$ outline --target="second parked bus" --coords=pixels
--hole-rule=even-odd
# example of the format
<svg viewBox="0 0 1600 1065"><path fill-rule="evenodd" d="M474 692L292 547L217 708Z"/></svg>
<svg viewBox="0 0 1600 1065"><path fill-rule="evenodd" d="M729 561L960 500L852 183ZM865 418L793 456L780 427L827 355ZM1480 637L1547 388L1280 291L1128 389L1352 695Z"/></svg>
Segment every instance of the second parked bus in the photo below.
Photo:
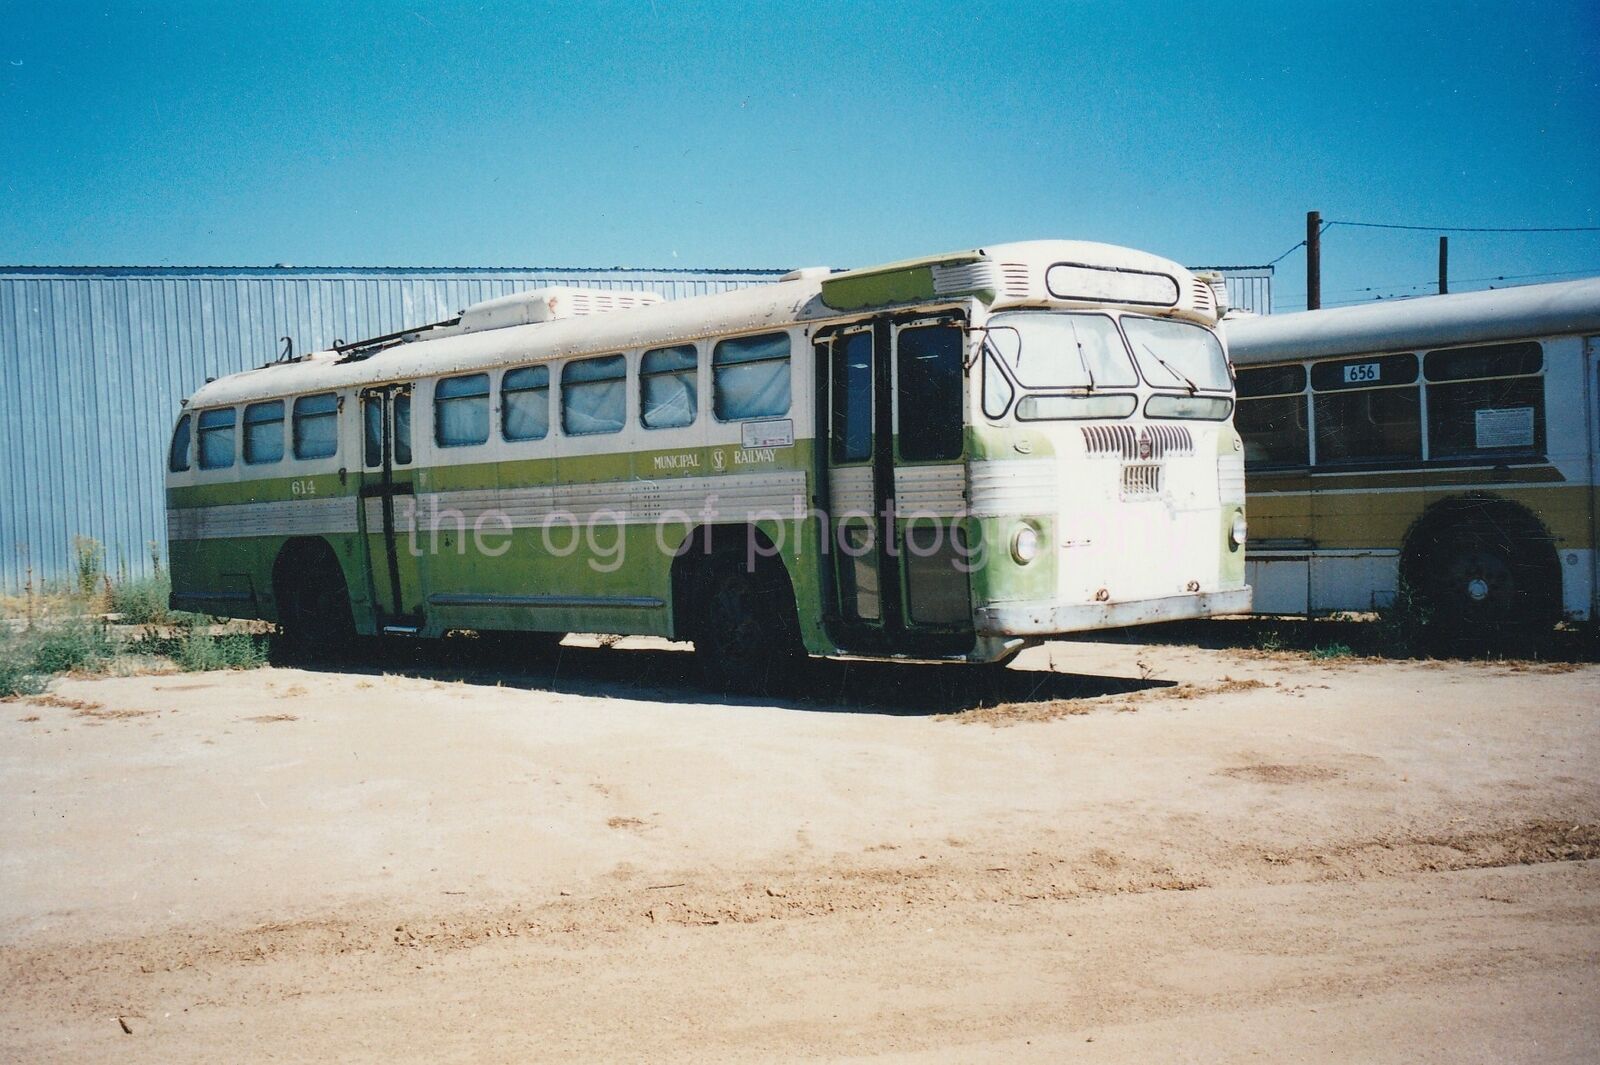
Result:
<svg viewBox="0 0 1600 1065"><path fill-rule="evenodd" d="M1245 441L1253 531L1249 569L1259 612L1306 614L1383 609L1406 587L1437 626L1479 636L1596 617L1596 458L1600 424L1600 278L1230 321L1224 325L1238 370L1238 425Z"/></svg>

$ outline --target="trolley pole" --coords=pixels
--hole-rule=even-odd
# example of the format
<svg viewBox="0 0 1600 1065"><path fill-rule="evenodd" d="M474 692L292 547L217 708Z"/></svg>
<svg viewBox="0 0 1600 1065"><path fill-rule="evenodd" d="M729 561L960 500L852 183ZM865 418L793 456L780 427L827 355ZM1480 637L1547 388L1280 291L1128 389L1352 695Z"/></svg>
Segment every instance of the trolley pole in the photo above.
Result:
<svg viewBox="0 0 1600 1065"><path fill-rule="evenodd" d="M1320 212L1309 211L1306 220L1306 242L1307 260L1306 275L1307 297L1307 310L1320 309L1321 303L1320 234L1321 228Z"/></svg>
<svg viewBox="0 0 1600 1065"><path fill-rule="evenodd" d="M1440 236L1438 250L1438 294L1446 294L1448 290L1448 236Z"/></svg>

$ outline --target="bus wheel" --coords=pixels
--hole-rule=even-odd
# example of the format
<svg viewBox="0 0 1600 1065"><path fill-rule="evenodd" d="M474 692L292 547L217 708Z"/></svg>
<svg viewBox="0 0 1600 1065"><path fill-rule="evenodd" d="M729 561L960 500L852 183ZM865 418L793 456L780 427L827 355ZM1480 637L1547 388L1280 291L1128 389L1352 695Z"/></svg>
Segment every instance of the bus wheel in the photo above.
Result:
<svg viewBox="0 0 1600 1065"><path fill-rule="evenodd" d="M785 572L772 562L747 573L740 559L713 558L700 586L703 597L694 641L697 660L706 683L719 691L761 694L781 690L806 655L799 636L794 597Z"/></svg>
<svg viewBox="0 0 1600 1065"><path fill-rule="evenodd" d="M1532 548L1524 548L1495 528L1467 526L1444 536L1430 551L1424 577L1431 626L1441 635L1472 640L1486 640L1492 637L1516 638L1553 625L1557 611L1541 567L1534 561Z"/></svg>
<svg viewBox="0 0 1600 1065"><path fill-rule="evenodd" d="M342 570L332 552L325 544L312 544L286 550L279 558L274 581L282 649L294 660L326 660L347 652L356 636L348 591Z"/></svg>

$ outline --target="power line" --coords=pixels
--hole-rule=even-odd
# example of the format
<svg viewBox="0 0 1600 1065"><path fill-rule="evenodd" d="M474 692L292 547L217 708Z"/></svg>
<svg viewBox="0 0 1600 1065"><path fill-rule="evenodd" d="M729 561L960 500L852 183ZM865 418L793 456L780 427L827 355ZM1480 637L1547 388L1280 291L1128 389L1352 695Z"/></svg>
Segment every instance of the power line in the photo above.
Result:
<svg viewBox="0 0 1600 1065"><path fill-rule="evenodd" d="M1600 266L1596 267L1516 275L1497 275L1474 278L1451 278L1452 284L1467 284L1483 282L1522 280L1577 275L1600 275ZM1398 290L1436 286L1437 278L1413 283L1387 283L1334 291L1329 294L1336 295L1346 295L1384 290Z"/></svg>
<svg viewBox="0 0 1600 1065"><path fill-rule="evenodd" d="M1437 284L1436 279L1407 285L1394 285L1374 286L1368 289L1341 290L1342 293L1372 292L1382 288L1391 290L1368 298L1359 298L1325 301L1324 307L1349 306L1367 302L1381 302L1385 300L1417 298L1431 294L1410 292L1410 290ZM1493 277L1470 278L1452 282L1452 284L1468 284L1486 282L1511 281L1576 275L1591 276L1600 276L1600 267L1587 269L1518 275L1497 275ZM1281 308L1288 310L1304 310L1304 302L1278 303ZM1491 284L1490 289L1497 287Z"/></svg>
<svg viewBox="0 0 1600 1065"><path fill-rule="evenodd" d="M1265 265L1270 266L1274 266L1280 261L1296 250L1306 246L1306 240L1301 240ZM1318 231L1319 236L1324 233L1335 223L1329 222L1323 222Z"/></svg>
<svg viewBox="0 0 1600 1065"><path fill-rule="evenodd" d="M1376 223L1342 220L1334 220L1324 223L1324 229L1339 225L1366 228L1437 232L1476 233L1555 233L1600 232L1600 226L1530 227L1484 227L1428 226L1406 224Z"/></svg>
<svg viewBox="0 0 1600 1065"><path fill-rule="evenodd" d="M1324 220L1319 230L1320 234L1335 226L1443 233L1581 233L1600 232L1600 226L1534 227L1481 227L1431 226L1391 223L1376 223L1348 220ZM1273 267L1295 251L1305 247L1307 241L1301 240L1266 264Z"/></svg>
<svg viewBox="0 0 1600 1065"><path fill-rule="evenodd" d="M1305 241L1301 240L1281 254L1267 263L1266 266L1274 266L1283 259L1293 252L1305 246Z"/></svg>

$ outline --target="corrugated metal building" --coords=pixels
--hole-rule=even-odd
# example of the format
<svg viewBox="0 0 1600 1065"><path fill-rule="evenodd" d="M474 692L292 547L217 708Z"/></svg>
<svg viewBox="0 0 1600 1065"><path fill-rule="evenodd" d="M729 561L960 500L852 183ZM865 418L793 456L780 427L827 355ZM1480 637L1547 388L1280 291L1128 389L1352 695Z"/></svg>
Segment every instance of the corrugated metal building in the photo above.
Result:
<svg viewBox="0 0 1600 1065"><path fill-rule="evenodd" d="M297 353L442 320L475 302L551 284L656 291L671 299L773 281L779 270L711 271L532 269L429 269L0 267L0 588L18 590L31 566L35 581L58 578L70 571L73 536L90 536L106 545L108 570L148 571L150 542L166 546L162 454L179 402L206 380L273 361L289 336Z"/></svg>
<svg viewBox="0 0 1600 1065"><path fill-rule="evenodd" d="M570 285L658 292L671 299L773 281L784 270L598 270L547 268L371 269L366 268L0 267L0 588L16 592L31 573L35 581L59 579L71 571L73 537L89 536L105 544L109 571L147 572L152 541L166 554L162 455L178 403L207 379L271 362L290 337L296 354L446 319L472 303L541 286ZM1270 267L1229 270L1228 287L1235 306L1270 311Z"/></svg>

